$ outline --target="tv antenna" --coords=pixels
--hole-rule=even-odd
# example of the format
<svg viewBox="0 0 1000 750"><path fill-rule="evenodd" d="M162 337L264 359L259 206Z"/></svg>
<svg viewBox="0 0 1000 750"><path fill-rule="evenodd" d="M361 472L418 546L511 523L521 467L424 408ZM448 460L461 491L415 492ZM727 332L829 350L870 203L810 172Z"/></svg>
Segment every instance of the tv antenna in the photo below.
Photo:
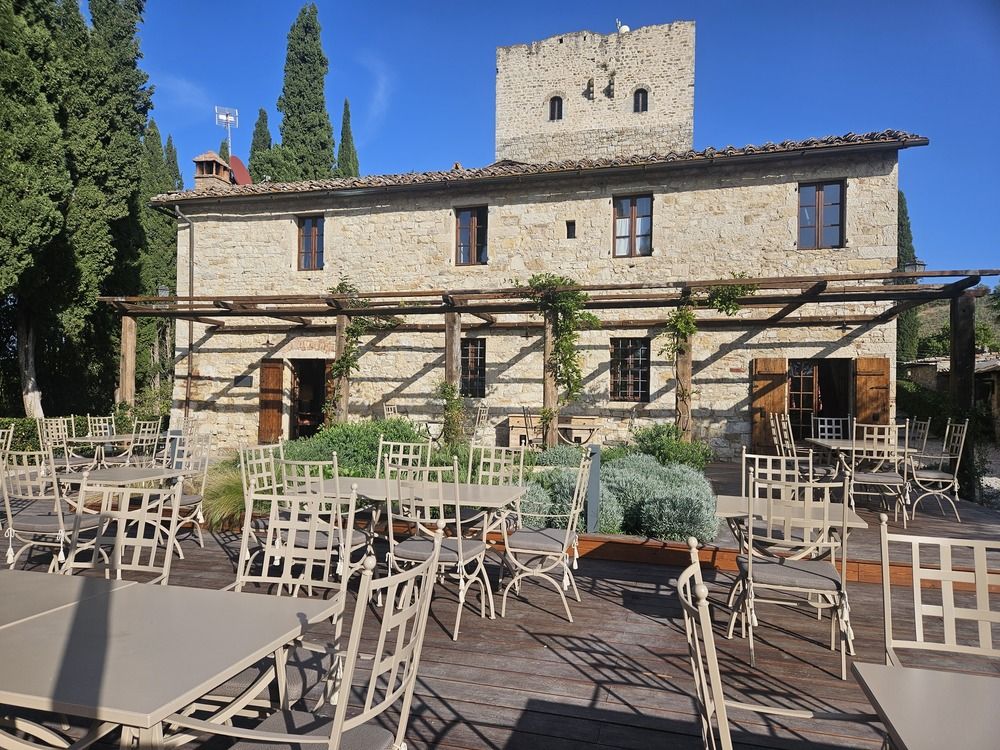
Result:
<svg viewBox="0 0 1000 750"><path fill-rule="evenodd" d="M238 111L236 108L224 107L216 105L214 108L216 124L226 129L228 145L228 151L232 154L231 128L238 128Z"/></svg>

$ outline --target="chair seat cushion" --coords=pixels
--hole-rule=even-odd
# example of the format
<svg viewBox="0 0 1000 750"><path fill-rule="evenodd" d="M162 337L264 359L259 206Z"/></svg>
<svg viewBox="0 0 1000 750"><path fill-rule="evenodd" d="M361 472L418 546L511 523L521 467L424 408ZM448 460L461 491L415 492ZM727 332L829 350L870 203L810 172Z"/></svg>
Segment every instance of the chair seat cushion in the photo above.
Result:
<svg viewBox="0 0 1000 750"><path fill-rule="evenodd" d="M352 529L349 544L352 550L367 544L367 537L362 530ZM309 544L309 536L307 532L301 531L295 535L294 546L297 548L306 548ZM321 548L326 547L328 543L328 532L317 530L315 537L315 546ZM334 529L332 543L335 548L340 545L340 529ZM287 539L287 537L284 533L282 538Z"/></svg>
<svg viewBox="0 0 1000 750"><path fill-rule="evenodd" d="M29 507L13 515L13 528L18 532L55 535L60 529L58 516L50 511L43 511ZM101 522L101 516L97 514L81 514L79 530L90 530L99 526ZM66 511L63 517L64 527L67 533L71 535L75 522L75 514Z"/></svg>
<svg viewBox="0 0 1000 750"><path fill-rule="evenodd" d="M954 481L954 474L945 471L929 469L918 469L913 473L916 480L929 480L945 482L950 482Z"/></svg>
<svg viewBox="0 0 1000 750"><path fill-rule="evenodd" d="M869 485L904 485L903 477L897 472L885 471L887 472L858 472L853 475L853 482L856 484Z"/></svg>
<svg viewBox="0 0 1000 750"><path fill-rule="evenodd" d="M753 582L765 585L838 592L841 587L841 577L832 563L827 560L792 560L784 558L761 558L755 557L753 563ZM747 556L740 554L737 558L738 570L745 576L748 570Z"/></svg>
<svg viewBox="0 0 1000 750"><path fill-rule="evenodd" d="M179 505L182 507L190 507L196 505L203 501L203 496L199 494L182 494Z"/></svg>
<svg viewBox="0 0 1000 750"><path fill-rule="evenodd" d="M508 536L509 543L508 545L511 550L522 551L532 551L558 554L565 551L566 535L566 529L543 528L545 529L521 529Z"/></svg>
<svg viewBox="0 0 1000 750"><path fill-rule="evenodd" d="M313 736L329 736L332 730L333 719L305 712L291 711L277 711L256 727L262 731L277 733L299 734ZM345 732L341 739L340 750L392 750L395 736L388 730L376 724L369 722ZM231 746L232 750L314 750L323 746L316 744L257 742L249 740L241 740Z"/></svg>
<svg viewBox="0 0 1000 750"><path fill-rule="evenodd" d="M395 545L392 552L395 558L411 562L419 562L429 558L433 550L433 540L425 537L413 537ZM455 563L459 562L458 546L459 540L453 537L443 539L439 560L444 563ZM484 553L486 545L484 541L471 539L462 539L461 542L463 559L468 561Z"/></svg>
<svg viewBox="0 0 1000 750"><path fill-rule="evenodd" d="M298 701L315 686L325 679L333 663L332 654L312 651L303 647L295 647L289 650L286 666L286 690L290 704ZM230 698L239 696L273 665L272 659L266 658L244 670L222 685L211 691L212 695Z"/></svg>

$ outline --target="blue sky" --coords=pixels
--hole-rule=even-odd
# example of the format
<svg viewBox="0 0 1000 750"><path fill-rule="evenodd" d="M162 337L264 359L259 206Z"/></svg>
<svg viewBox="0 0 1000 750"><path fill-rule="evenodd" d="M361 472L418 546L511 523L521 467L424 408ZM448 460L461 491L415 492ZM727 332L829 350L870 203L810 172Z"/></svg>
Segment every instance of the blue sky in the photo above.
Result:
<svg viewBox="0 0 1000 750"><path fill-rule="evenodd" d="M331 63L325 93L335 129L339 129L343 98L351 100L353 129L363 173L382 173L483 165L493 161L495 48L583 29L609 34L617 16L632 27L692 18L696 25L695 144L699 148L896 128L929 136L931 146L901 152L900 182L908 198L918 254L934 268L1000 267L1000 241L997 236L1000 162L1000 0L800 2L780 0L702 0L698 2L650 2L578 0L563 2L324 2L318 3L324 49ZM302 2L172 0L149 3L141 33L143 65L155 87L153 115L164 134L173 133L186 179L190 185L193 156L220 143L224 132L213 123L213 104L238 107L241 121L234 135L234 152L246 158L258 107L267 108L276 140L280 118L274 106L281 90L287 32Z"/></svg>

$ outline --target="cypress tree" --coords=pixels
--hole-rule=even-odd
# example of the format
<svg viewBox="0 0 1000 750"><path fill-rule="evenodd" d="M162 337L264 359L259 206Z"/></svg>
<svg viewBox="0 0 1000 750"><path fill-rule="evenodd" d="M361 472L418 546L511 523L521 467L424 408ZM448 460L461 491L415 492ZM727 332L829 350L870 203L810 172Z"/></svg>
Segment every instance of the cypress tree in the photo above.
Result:
<svg viewBox="0 0 1000 750"><path fill-rule="evenodd" d="M359 177L359 164L351 129L351 121L349 100L345 97L340 138L340 145L338 153L338 175L342 177Z"/></svg>
<svg viewBox="0 0 1000 750"><path fill-rule="evenodd" d="M920 324L916 309L911 309L903 312L897 317L897 362L903 362L912 360L917 357L920 338ZM902 268L905 263L913 261L916 257L906 200L901 189L898 193L898 211L897 268Z"/></svg>
<svg viewBox="0 0 1000 750"><path fill-rule="evenodd" d="M164 150L164 156L166 164L171 180L171 190L184 190L184 185L183 178L179 166L177 152L172 140L172 136L168 134Z"/></svg>
<svg viewBox="0 0 1000 750"><path fill-rule="evenodd" d="M272 141L269 129L267 112L264 108L260 108L253 132L252 137L249 156L248 170L254 182L260 182L264 180L264 173L260 171L260 160L265 152L271 149Z"/></svg>
<svg viewBox="0 0 1000 750"><path fill-rule="evenodd" d="M314 179L327 178L333 175L335 162L333 130L325 104L324 81L328 68L328 62L322 50L317 6L311 3L302 8L288 35L283 89L277 103L278 109L284 115L281 126L282 145L291 157L290 167L296 179Z"/></svg>
<svg viewBox="0 0 1000 750"><path fill-rule="evenodd" d="M229 145L228 138L223 138L219 148L218 153L221 158L228 163L230 158Z"/></svg>

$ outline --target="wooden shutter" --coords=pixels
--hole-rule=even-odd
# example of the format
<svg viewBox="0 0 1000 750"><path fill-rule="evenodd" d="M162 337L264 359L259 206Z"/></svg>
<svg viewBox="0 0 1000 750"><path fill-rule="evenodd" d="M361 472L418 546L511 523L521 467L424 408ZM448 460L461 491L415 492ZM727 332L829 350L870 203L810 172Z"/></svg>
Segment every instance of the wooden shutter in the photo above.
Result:
<svg viewBox="0 0 1000 750"><path fill-rule="evenodd" d="M890 362L888 358L872 357L860 357L855 360L855 415L858 422L868 424L888 424L890 412Z"/></svg>
<svg viewBox="0 0 1000 750"><path fill-rule="evenodd" d="M757 358L752 361L751 390L752 449L756 453L772 453L776 452L769 425L769 414L786 412L788 366L787 358Z"/></svg>
<svg viewBox="0 0 1000 750"><path fill-rule="evenodd" d="M276 443L282 438L282 401L283 373L284 365L281 360L264 360L261 364L260 376L259 419L258 441L262 444Z"/></svg>

